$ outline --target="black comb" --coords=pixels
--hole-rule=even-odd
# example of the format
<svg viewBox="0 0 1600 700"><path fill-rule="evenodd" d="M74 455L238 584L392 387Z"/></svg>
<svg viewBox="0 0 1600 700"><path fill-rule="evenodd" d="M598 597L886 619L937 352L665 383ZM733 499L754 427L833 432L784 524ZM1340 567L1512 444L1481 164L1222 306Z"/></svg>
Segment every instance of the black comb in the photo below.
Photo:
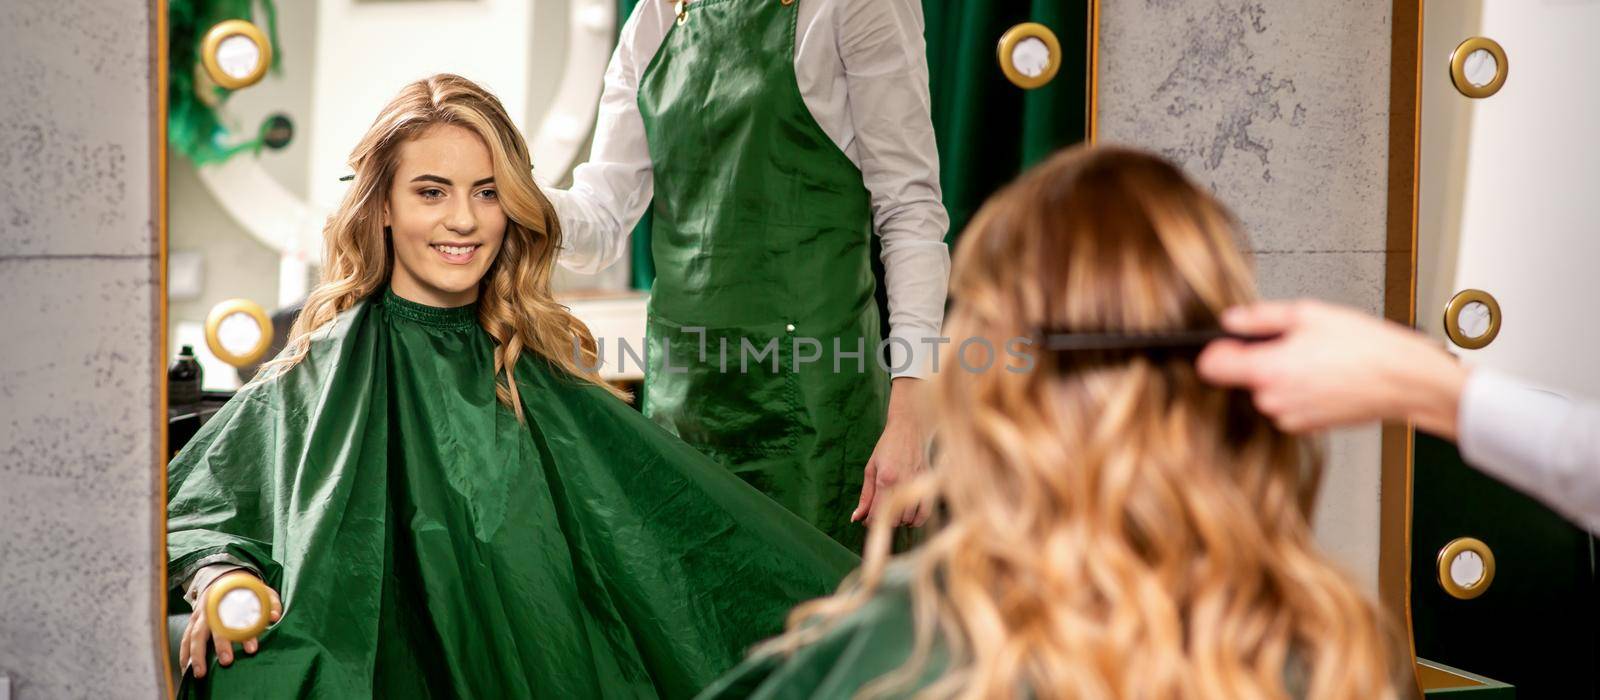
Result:
<svg viewBox="0 0 1600 700"><path fill-rule="evenodd" d="M1259 342L1277 339L1279 334L1257 335L1232 333L1220 328L1158 332L1048 333L1044 334L1044 348L1055 351L1103 351L1200 348L1214 340L1227 338L1248 342Z"/></svg>

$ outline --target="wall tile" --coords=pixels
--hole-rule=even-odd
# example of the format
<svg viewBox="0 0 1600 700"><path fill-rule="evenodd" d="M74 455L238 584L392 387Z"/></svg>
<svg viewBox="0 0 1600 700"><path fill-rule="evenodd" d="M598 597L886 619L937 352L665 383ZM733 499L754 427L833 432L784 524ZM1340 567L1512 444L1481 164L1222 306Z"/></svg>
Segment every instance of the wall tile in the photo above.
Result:
<svg viewBox="0 0 1600 700"><path fill-rule="evenodd" d="M1386 0L1305 3L1294 0L1264 0L1253 2L1176 2L1172 0L1106 0L1102 4L1098 111L1101 141L1133 144L1156 150L1173 159L1235 209L1252 234L1254 248L1273 252L1384 250L1390 8Z"/></svg>
<svg viewBox="0 0 1600 700"><path fill-rule="evenodd" d="M1263 297L1277 299L1312 297L1359 308L1373 314L1381 314L1387 254L1380 252L1348 253L1270 253L1254 252L1259 290Z"/></svg>
<svg viewBox="0 0 1600 700"><path fill-rule="evenodd" d="M155 364L152 313L153 261L148 259L0 259L0 354L0 493L0 650L0 672L11 675L16 698L97 697L109 692L146 697L158 696L152 613L155 567L154 496L160 489L155 458Z"/></svg>
<svg viewBox="0 0 1600 700"><path fill-rule="evenodd" d="M150 200L150 62L148 32L151 2L135 0L5 0L0 9L0 113L0 257L27 255L153 255L156 251Z"/></svg>

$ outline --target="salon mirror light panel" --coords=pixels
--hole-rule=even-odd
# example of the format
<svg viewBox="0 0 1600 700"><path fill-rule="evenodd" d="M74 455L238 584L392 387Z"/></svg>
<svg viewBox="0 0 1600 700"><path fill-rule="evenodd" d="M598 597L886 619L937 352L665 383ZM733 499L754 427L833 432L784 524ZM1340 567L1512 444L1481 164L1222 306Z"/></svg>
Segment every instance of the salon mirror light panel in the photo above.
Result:
<svg viewBox="0 0 1600 700"><path fill-rule="evenodd" d="M1473 363L1489 365L1577 395L1600 395L1600 375L1592 360L1592 349L1600 345L1600 326L1583 321L1582 308L1600 295L1600 278L1590 268L1600 256L1600 217L1595 210L1594 163L1600 162L1600 139L1593 136L1600 119L1600 91L1590 89L1600 68L1600 55L1590 49L1594 27L1600 27L1600 3L1529 4L1515 0L1426 0L1423 27L1417 250L1417 317L1419 326Z"/></svg>
<svg viewBox="0 0 1600 700"><path fill-rule="evenodd" d="M276 1L276 47L265 33L269 24L258 3L257 17L225 21L204 32L195 81L229 133L225 145L263 136L263 148L238 153L222 162L198 166L174 150L168 158L168 348L174 357L183 346L193 347L207 391L234 390L284 343L292 310L315 281L321 249L321 226L344 192L347 154L378 109L406 81L442 70L467 74L495 91L529 138L540 182L563 185L586 149L617 21L615 0L483 0L442 12L433 4L358 0ZM255 304L268 322L243 324L248 314L221 323L224 337L236 340L248 325L271 342L256 356L216 349L211 317L234 299ZM558 270L556 284L560 290L623 290L628 282L625 262L593 277ZM221 101L208 94L219 87L230 88ZM280 62L277 72L267 71L275 51Z"/></svg>
<svg viewBox="0 0 1600 700"><path fill-rule="evenodd" d="M1527 3L1520 0L1420 0L1421 43L1417 59L1418 86L1414 316L1417 327L1471 366L1492 368L1560 394L1600 396L1600 366L1594 362L1600 327L1586 321L1585 308L1600 296L1600 277L1591 269L1600 256L1600 217L1595 213L1600 155L1600 93L1592 89L1600 58L1591 48L1594 28L1600 26L1600 2ZM1417 656L1512 684L1520 697L1590 697L1600 692L1600 681L1560 670L1588 666L1600 653L1593 631L1600 622L1593 536L1522 494L1468 466L1453 444L1413 430L1408 446L1409 505L1404 547L1410 558L1406 597ZM1528 620L1539 620L1536 645L1528 644Z"/></svg>

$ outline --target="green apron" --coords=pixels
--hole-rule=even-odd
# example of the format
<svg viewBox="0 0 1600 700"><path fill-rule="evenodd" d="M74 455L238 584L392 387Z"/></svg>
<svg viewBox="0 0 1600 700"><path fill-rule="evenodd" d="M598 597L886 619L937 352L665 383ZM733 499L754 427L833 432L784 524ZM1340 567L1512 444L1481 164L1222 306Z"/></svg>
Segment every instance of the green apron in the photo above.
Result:
<svg viewBox="0 0 1600 700"><path fill-rule="evenodd" d="M889 379L876 358L881 338L869 253L871 230L870 197L858 169L818 125L800 95L793 66L797 5L776 0L698 0L687 5L685 20L673 26L640 81L639 100L654 170L652 251L656 269L649 311L644 413L847 547L860 550L865 528L848 520L859 499L863 470L885 425Z"/></svg>

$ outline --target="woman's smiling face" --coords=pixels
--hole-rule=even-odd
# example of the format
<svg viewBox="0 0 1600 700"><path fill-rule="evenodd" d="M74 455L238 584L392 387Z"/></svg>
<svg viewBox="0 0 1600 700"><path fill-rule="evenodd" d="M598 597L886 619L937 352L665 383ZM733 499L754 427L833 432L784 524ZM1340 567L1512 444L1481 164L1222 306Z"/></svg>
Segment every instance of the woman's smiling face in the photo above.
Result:
<svg viewBox="0 0 1600 700"><path fill-rule="evenodd" d="M390 228L394 260L391 289L401 298L436 307L459 307L477 300L480 282L499 251L508 224L493 179L493 163L488 149L477 133L456 125L437 125L399 146L397 167L384 210L384 225Z"/></svg>

